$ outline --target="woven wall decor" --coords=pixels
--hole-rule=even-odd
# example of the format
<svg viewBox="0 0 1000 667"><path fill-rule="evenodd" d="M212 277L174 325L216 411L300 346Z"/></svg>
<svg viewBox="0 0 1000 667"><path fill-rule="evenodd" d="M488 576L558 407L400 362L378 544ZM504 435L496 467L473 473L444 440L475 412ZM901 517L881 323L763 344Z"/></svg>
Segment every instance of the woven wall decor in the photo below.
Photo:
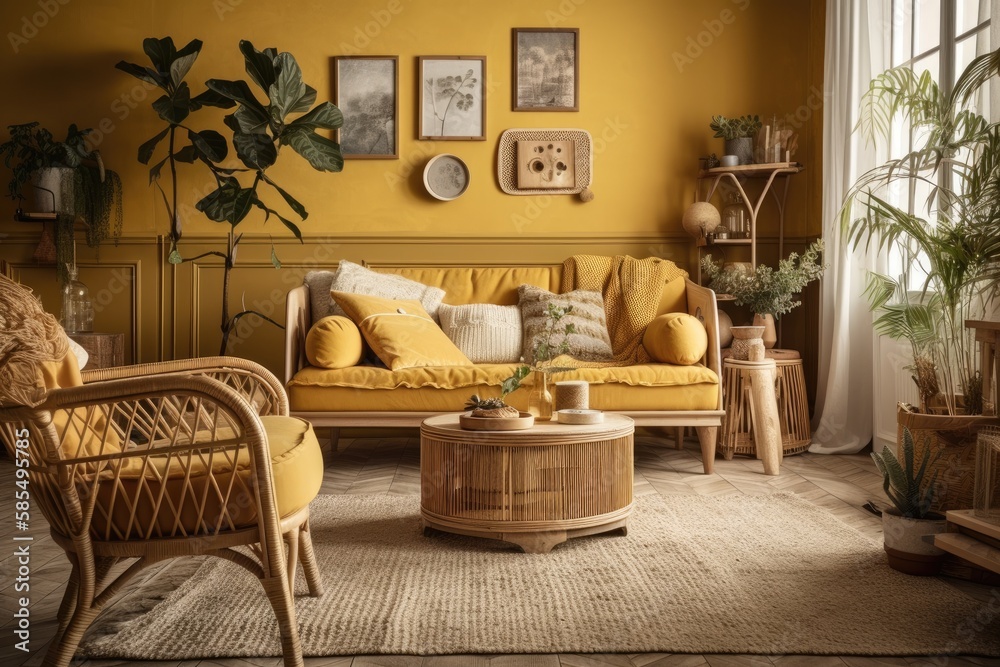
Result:
<svg viewBox="0 0 1000 667"><path fill-rule="evenodd" d="M497 173L500 188L505 194L516 195L576 194L589 187L592 181L593 168L592 141L590 134L586 130L567 128L544 129L514 128L503 132L499 142ZM518 188L517 147L519 141L573 141L575 148L575 185L570 188L550 188L522 189Z"/></svg>

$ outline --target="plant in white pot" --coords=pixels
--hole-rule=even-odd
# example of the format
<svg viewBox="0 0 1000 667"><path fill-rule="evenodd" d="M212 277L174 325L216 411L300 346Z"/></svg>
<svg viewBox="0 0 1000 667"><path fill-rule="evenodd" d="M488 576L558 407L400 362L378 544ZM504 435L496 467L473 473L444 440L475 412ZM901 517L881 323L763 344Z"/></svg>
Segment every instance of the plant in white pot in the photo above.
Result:
<svg viewBox="0 0 1000 667"><path fill-rule="evenodd" d="M824 246L822 239L818 239L808 247L801 256L793 252L785 259L779 261L777 269L762 264L748 272L737 266L728 267L714 262L711 255L706 255L702 260L702 271L711 280L709 287L717 293L732 295L737 306L747 306L754 314L754 325L766 327L763 336L765 347L770 348L776 344L777 338L773 319L790 311L802 303L794 298L806 285L821 276L826 267L819 262Z"/></svg>
<svg viewBox="0 0 1000 667"><path fill-rule="evenodd" d="M945 552L933 545L933 536L945 530L945 516L931 510L935 498L937 471L927 478L932 460L930 450L925 448L917 469L913 434L904 427L901 448L902 460L898 459L887 447L871 455L883 477L883 489L894 507L883 510L882 515L884 545L890 567L905 573L915 575L933 575L939 572L943 563Z"/></svg>
<svg viewBox="0 0 1000 667"><path fill-rule="evenodd" d="M98 151L89 147L86 139L92 130L79 128L74 124L70 124L65 141L57 141L52 133L35 122L7 126L11 137L0 145L0 154L12 175L7 187L10 198L18 201L19 215L23 204L32 213L55 213L57 217L53 230L46 224L40 249L55 247L54 255L45 256L36 252L36 258L48 262L55 262L61 278L66 279L66 266L74 263L74 223L78 218L86 222L86 239L89 246L95 247L108 238L118 239L122 230L122 185L118 174L105 168ZM54 238L44 236L54 231Z"/></svg>

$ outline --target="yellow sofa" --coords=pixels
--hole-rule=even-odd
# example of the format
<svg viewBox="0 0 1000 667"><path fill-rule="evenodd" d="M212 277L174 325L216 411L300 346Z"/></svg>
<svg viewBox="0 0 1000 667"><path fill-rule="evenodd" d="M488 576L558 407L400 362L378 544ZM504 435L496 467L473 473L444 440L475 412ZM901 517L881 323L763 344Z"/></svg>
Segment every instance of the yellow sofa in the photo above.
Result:
<svg viewBox="0 0 1000 667"><path fill-rule="evenodd" d="M466 367L422 367L394 371L370 366L356 366L332 370L310 366L305 354L305 339L312 322L309 287L305 284L288 292L286 304L285 381L292 414L306 419L319 427L417 426L429 415L462 410L466 400L474 393L484 396L498 395L500 382L511 374L516 364L477 365ZM715 293L682 277L665 283L657 313L686 312L702 320L708 335L708 349L700 364L685 366L655 363L609 368L587 368L561 374L559 380L585 380L590 383L590 407L627 414L640 426L695 427L701 446L705 473L712 473L718 428L723 415L720 384L721 368ZM411 267L377 270L396 274L446 291L445 304L458 305L473 303L517 304L519 285L530 284L559 293L563 266L513 267ZM509 395L508 402L524 410L527 390Z"/></svg>

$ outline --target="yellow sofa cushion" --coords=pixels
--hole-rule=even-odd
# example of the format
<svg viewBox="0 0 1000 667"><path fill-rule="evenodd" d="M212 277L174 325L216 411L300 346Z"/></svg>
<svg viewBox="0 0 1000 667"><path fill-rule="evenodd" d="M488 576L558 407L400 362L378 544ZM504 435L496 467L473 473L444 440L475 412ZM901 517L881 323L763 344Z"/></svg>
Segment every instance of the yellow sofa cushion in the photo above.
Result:
<svg viewBox="0 0 1000 667"><path fill-rule="evenodd" d="M425 311L418 300L397 300L333 291L333 298L359 328L362 334L380 360L393 370L431 366L470 366L471 362L455 345Z"/></svg>
<svg viewBox="0 0 1000 667"><path fill-rule="evenodd" d="M163 494L164 499L154 525L153 537L179 536L203 530L206 523L214 526L218 522L222 509L217 489L228 489L232 479L232 449L228 457L217 451L211 458L212 478L207 474L209 469L208 454L194 455L190 462L179 454L148 457L144 466L141 458L132 458L125 463L120 472L120 486L104 482L100 486L92 526L95 536L101 539L121 539L139 536L140 529L148 528L155 500ZM277 510L280 517L286 517L307 506L318 494L323 478L323 461L319 443L309 422L295 417L265 416L260 418L267 436ZM256 502L243 490L250 487L250 452L243 446L236 460L236 473L242 481L234 483L226 508L236 528L250 526L257 522ZM134 498L140 484L144 487L139 495L140 501L135 507L136 520L131 522L131 507L125 498ZM216 434L215 440L232 439L232 431L224 430ZM199 509L203 502L205 509L199 522ZM229 527L229 521L225 520L222 526Z"/></svg>
<svg viewBox="0 0 1000 667"><path fill-rule="evenodd" d="M693 316L683 313L670 313L656 317L647 327L643 336L643 345L653 360L663 363L682 365L691 365L699 362L705 355L708 345L707 333L703 325Z"/></svg>
<svg viewBox="0 0 1000 667"><path fill-rule="evenodd" d="M518 287L523 284L529 284L556 292L560 289L562 270L561 265L551 266L502 267L417 267L379 268L380 271L392 272L427 285L443 289L446 293L443 303L454 305L462 305L476 303L487 303L503 305L514 305L518 303Z"/></svg>
<svg viewBox="0 0 1000 667"><path fill-rule="evenodd" d="M363 355L363 346L361 332L351 319L341 316L327 316L311 327L306 337L305 346L306 356L312 366L332 369L343 368L359 364Z"/></svg>
<svg viewBox="0 0 1000 667"><path fill-rule="evenodd" d="M369 367L357 367L334 370L307 367L299 371L287 386L292 409L304 412L346 412L350 411L429 412L460 411L472 393L486 397L499 395L499 384L517 368L514 364L484 365L467 367L433 368L415 368L398 371ZM718 379L714 372L701 365L675 366L660 364L642 364L635 366L579 369L556 376L556 380L583 380L590 383L590 406L596 409L619 411L664 410L713 410L718 408ZM522 390L508 395L508 403L525 410L529 391ZM523 383L530 386L531 376Z"/></svg>

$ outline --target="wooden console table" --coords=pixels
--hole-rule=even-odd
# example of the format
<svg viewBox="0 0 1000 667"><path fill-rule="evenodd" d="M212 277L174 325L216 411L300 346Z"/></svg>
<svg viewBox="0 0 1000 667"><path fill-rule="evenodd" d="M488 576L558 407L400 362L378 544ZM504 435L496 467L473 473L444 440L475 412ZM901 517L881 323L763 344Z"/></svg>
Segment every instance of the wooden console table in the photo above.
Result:
<svg viewBox="0 0 1000 667"><path fill-rule="evenodd" d="M115 367L124 365L124 334L118 333L73 333L68 336L87 351L89 358L86 369L90 370Z"/></svg>

